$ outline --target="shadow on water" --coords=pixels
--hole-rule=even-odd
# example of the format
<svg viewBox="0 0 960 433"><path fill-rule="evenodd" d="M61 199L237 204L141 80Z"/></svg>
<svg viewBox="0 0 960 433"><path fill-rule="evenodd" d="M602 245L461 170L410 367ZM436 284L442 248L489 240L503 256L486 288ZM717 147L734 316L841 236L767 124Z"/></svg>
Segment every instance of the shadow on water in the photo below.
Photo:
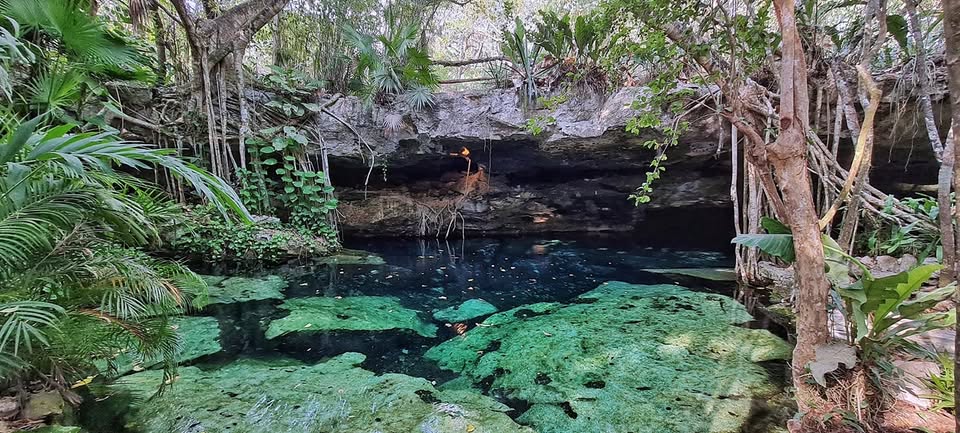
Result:
<svg viewBox="0 0 960 433"><path fill-rule="evenodd" d="M403 307L419 311L421 320L434 323L439 327L438 338L432 339L402 332L376 332L298 333L271 340L263 335L267 323L288 314L276 306L282 301L261 301L209 306L203 313L220 321L222 352L196 360L192 363L203 370L214 369L240 358L292 358L308 363L315 363L346 352L358 352L367 355L362 368L378 373L401 373L442 383L457 376L422 357L428 349L458 334L455 325L432 319L432 311L459 305L469 299L483 299L502 311L539 302L583 303L590 301L576 298L607 281L621 281L636 284L677 284L693 290L735 296L734 283L650 272L645 269L682 268L724 268L733 266L732 256L717 249L673 248L658 246L623 235L605 235L555 238L486 238L451 241L394 239L352 239L346 244L351 248L362 249L383 258L383 263L371 265L305 264L274 269L289 280L285 298L372 296L395 297ZM120 398L111 402L89 403L80 412L93 431L103 433L126 433L118 424L124 409ZM758 400L752 404L747 433L765 431L764 423L779 422L778 409ZM530 407L526 401L509 399L487 385L485 392L514 408L513 417L523 414ZM785 363L770 363L764 366L778 385L785 379ZM770 329L770 323L759 320L746 326ZM472 329L484 316L463 323L465 329ZM785 336L785 330L773 328L775 333ZM572 408L566 407L568 416L576 416ZM104 422L103 418L115 418L114 423Z"/></svg>

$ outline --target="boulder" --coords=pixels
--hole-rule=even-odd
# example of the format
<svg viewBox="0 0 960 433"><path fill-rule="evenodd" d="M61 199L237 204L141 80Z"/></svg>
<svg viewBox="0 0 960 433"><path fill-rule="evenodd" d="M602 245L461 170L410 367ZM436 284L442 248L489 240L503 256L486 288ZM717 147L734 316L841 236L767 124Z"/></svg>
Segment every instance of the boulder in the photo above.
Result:
<svg viewBox="0 0 960 433"><path fill-rule="evenodd" d="M65 403L60 393L54 389L50 391L44 391L30 394L22 410L22 418L30 420L37 420L60 416L64 413Z"/></svg>
<svg viewBox="0 0 960 433"><path fill-rule="evenodd" d="M0 420L6 420L8 421L14 419L18 414L20 410L19 400L15 397L2 397L0 400Z"/></svg>

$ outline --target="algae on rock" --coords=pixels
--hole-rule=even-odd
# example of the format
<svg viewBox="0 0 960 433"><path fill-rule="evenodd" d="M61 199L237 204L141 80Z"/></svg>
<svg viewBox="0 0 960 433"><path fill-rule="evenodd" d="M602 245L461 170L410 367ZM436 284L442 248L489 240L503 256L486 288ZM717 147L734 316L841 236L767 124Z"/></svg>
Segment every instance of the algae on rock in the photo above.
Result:
<svg viewBox="0 0 960 433"><path fill-rule="evenodd" d="M366 251L347 249L341 249L336 254L315 259L314 262L322 264L345 265L370 265L377 266L386 264L382 257Z"/></svg>
<svg viewBox="0 0 960 433"><path fill-rule="evenodd" d="M459 306L455 306L436 311L432 316L435 320L453 323L462 322L494 313L498 311L497 307L482 299L469 299Z"/></svg>
<svg viewBox="0 0 960 433"><path fill-rule="evenodd" d="M757 362L789 359L791 348L786 342L764 330L747 329L739 326L753 319L743 306L727 296L693 292L680 287L665 285L644 286L611 281L583 295L573 304L543 303L520 307L493 315L480 326L429 350L426 357L508 398L526 401L532 406L518 419L541 433L604 431L648 433L696 432L737 433L751 414L751 401L775 395L780 389L771 383L768 372Z"/></svg>
<svg viewBox="0 0 960 433"><path fill-rule="evenodd" d="M225 304L276 299L283 299L282 290L286 288L288 284L282 277L274 275L262 277L231 277L227 278L216 276L201 276L208 285L209 304Z"/></svg>
<svg viewBox="0 0 960 433"><path fill-rule="evenodd" d="M178 335L178 350L175 358L178 363L186 363L207 355L218 353L222 350L219 323L215 317L183 317L172 320L172 325ZM121 376L136 371L153 368L160 364L162 360L154 358L146 359L140 359L137 355L130 353L122 353L113 360L116 369L115 376ZM100 371L107 371L106 362L98 362Z"/></svg>
<svg viewBox="0 0 960 433"><path fill-rule="evenodd" d="M403 307L396 298L373 296L356 296L342 298L318 297L289 299L281 304L279 308L291 312L288 316L271 321L266 331L266 338L271 339L293 332L377 331L401 330L414 332L424 337L435 337L437 329L435 325L421 321L416 311Z"/></svg>
<svg viewBox="0 0 960 433"><path fill-rule="evenodd" d="M475 393L438 391L425 379L399 374L378 375L357 366L366 358L359 353L347 353L314 365L305 365L291 360L273 360L241 359L214 371L203 371L194 367L182 368L176 382L162 395L146 401L155 392L157 380L162 380L162 372L151 371L129 376L112 387L116 390L124 390L133 394L135 409L129 416L127 424L131 431L142 433L291 433L314 432L337 433L465 433L534 433L528 428L517 425L505 412L510 409L490 398Z"/></svg>

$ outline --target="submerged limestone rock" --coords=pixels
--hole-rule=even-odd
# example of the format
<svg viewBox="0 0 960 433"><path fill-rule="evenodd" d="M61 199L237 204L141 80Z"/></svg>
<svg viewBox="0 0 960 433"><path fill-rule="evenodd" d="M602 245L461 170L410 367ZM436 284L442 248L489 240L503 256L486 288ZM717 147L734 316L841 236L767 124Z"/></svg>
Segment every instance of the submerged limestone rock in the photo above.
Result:
<svg viewBox="0 0 960 433"><path fill-rule="evenodd" d="M225 304L276 299L283 299L282 290L286 288L288 284L282 277L274 275L263 277L252 278L246 277L234 277L226 278L218 276L203 276L204 281L208 283L209 304Z"/></svg>
<svg viewBox="0 0 960 433"><path fill-rule="evenodd" d="M220 331L218 319L212 317L183 317L174 323L179 336L179 349L177 361L183 363L197 359L204 356L220 352L222 348L220 341Z"/></svg>
<svg viewBox="0 0 960 433"><path fill-rule="evenodd" d="M451 307L436 311L433 315L433 318L439 321L454 323L458 322L462 322L479 317L491 314L498 311L497 307L482 299L471 299L458 306Z"/></svg>
<svg viewBox="0 0 960 433"><path fill-rule="evenodd" d="M583 295L572 304L542 303L520 307L491 316L482 325L429 350L426 357L507 398L526 401L532 406L518 419L543 433L595 432L738 432L751 415L752 402L778 393L778 388L770 382L769 373L757 362L788 359L791 346L769 332L736 326L752 320L743 306L727 296L693 292L677 286L661 285L650 286L611 282Z"/></svg>
<svg viewBox="0 0 960 433"><path fill-rule="evenodd" d="M176 358L177 363L188 363L204 356L219 353L222 349L220 338L221 333L218 320L213 317L183 317L173 320L172 324L178 335L178 350ZM162 359L153 358L143 359L132 353L121 353L113 360L116 370L113 376L122 376L131 372L158 367L161 363ZM101 371L109 371L106 361L96 363Z"/></svg>
<svg viewBox="0 0 960 433"><path fill-rule="evenodd" d="M314 259L315 263L339 265L366 265L377 266L386 264L383 258L379 256L366 251L347 249L340 249L338 253L330 256Z"/></svg>
<svg viewBox="0 0 960 433"><path fill-rule="evenodd" d="M161 396L149 400L162 373L151 371L130 376L112 387L132 393L137 406L128 419L128 428L137 433L292 433L313 432L336 433L534 433L528 428L519 426L505 413L510 409L490 398L475 393L438 391L425 379L398 374L377 375L358 366L365 358L361 354L347 353L315 365L304 365L294 361L242 359L217 370L207 372L193 367L182 368L176 382Z"/></svg>
<svg viewBox="0 0 960 433"><path fill-rule="evenodd" d="M281 304L279 308L291 312L288 316L271 321L266 331L266 338L271 339L294 332L376 331L401 330L412 331L424 337L435 337L437 329L435 325L425 323L419 319L416 311L402 307L396 298L373 296L355 296L339 298L321 297L289 299Z"/></svg>
<svg viewBox="0 0 960 433"><path fill-rule="evenodd" d="M713 281L726 282L735 282L738 278L735 270L731 268L663 268L661 269L642 269L643 271L660 274L669 275L678 275Z"/></svg>

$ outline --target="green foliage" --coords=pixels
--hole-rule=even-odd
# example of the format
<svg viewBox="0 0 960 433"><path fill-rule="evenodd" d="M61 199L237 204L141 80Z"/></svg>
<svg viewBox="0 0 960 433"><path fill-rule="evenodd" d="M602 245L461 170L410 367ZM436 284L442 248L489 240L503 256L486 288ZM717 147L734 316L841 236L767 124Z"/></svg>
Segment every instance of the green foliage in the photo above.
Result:
<svg viewBox="0 0 960 433"><path fill-rule="evenodd" d="M547 128L556 124L556 119L551 116L538 115L531 118L527 119L524 126L526 130L536 137Z"/></svg>
<svg viewBox="0 0 960 433"><path fill-rule="evenodd" d="M537 65L541 57L543 48L532 40L524 24L520 19L516 17L514 30L503 30L503 41L501 45L501 50L511 63L511 69L520 76L522 82L521 87L522 102L528 106L533 104L539 96L536 78L544 72Z"/></svg>
<svg viewBox="0 0 960 433"><path fill-rule="evenodd" d="M875 372L870 376L879 381L889 373L884 366L884 362L894 350L905 349L922 352L908 337L924 333L936 329L948 328L956 324L956 312L952 310L946 313L928 312L936 304L951 297L956 292L955 284L921 293L920 289L942 266L934 264L918 266L890 276L874 277L863 263L848 254L829 236L823 235L824 254L827 267L827 275L841 304L849 332L848 343L855 348L858 359ZM770 234L742 235L734 238L733 243L759 248L765 253L777 256L790 264L793 260L793 239L786 226L772 219L764 219L764 226ZM848 269L851 264L859 268L862 275L851 283ZM830 368L825 370L821 368L819 375L837 369L838 362L829 362ZM840 353L839 349L824 349L830 353ZM821 360L818 350L818 366L829 360ZM878 382L878 387L882 388L883 384Z"/></svg>
<svg viewBox="0 0 960 433"><path fill-rule="evenodd" d="M211 206L200 206L187 209L177 217L169 245L179 253L206 260L225 261L244 261L262 263L277 263L290 257L292 249L294 254L300 253L310 255L327 253L331 243L314 235L306 230L298 229L273 218L264 218L252 224L243 224L222 218Z"/></svg>
<svg viewBox="0 0 960 433"><path fill-rule="evenodd" d="M864 235L859 238L859 246L869 254L874 255L890 255L899 256L905 254L912 254L921 259L931 256L941 257L938 231L925 229L918 222L904 226L884 220L880 220L870 229L864 230ZM937 222L940 210L936 198L924 195L917 196L899 199L900 203L904 205L916 214L919 218ZM898 200L892 196L888 197L882 212L893 215L894 202Z"/></svg>
<svg viewBox="0 0 960 433"><path fill-rule="evenodd" d="M929 280L933 273L941 269L941 265L923 265L888 277L876 278L864 270L864 276L851 285L844 287L838 287L837 291L847 304L848 320L853 324L854 334L851 341L861 346L866 358L873 358L896 347L911 344L904 338L931 330L952 326L956 319L955 313L925 313L937 303L949 298L955 290L953 286L944 287L933 291L915 296L923 283Z"/></svg>
<svg viewBox="0 0 960 433"><path fill-rule="evenodd" d="M150 185L121 171L164 167L224 210L246 215L237 195L224 182L162 150L147 145L120 141L114 132L71 134L72 124L36 132L40 118L34 118L0 140L0 322L0 363L4 377L40 378L60 388L95 371L94 360L111 360L121 351L129 351L139 357L163 359L168 374L174 374L177 337L168 320L187 309L200 307L206 302L205 285L196 275L177 263L154 259L137 249L159 241L160 223L169 219L169 207Z"/></svg>
<svg viewBox="0 0 960 433"><path fill-rule="evenodd" d="M13 95L13 82L10 76L10 71L13 66L24 63L28 63L34 59L33 53L27 49L20 39L20 27L16 20L7 18L10 29L0 27L0 92L9 101Z"/></svg>
<svg viewBox="0 0 960 433"><path fill-rule="evenodd" d="M953 358L949 353L942 353L937 356L940 372L932 374L924 380L924 384L932 391L932 394L924 396L937 402L933 410L948 409L955 412L955 366Z"/></svg>
<svg viewBox="0 0 960 433"><path fill-rule="evenodd" d="M323 82L318 80L313 79L295 70L281 67L274 65L268 66L270 72L264 77L267 84L289 95L295 95L299 97L303 97L316 90L323 88Z"/></svg>
<svg viewBox="0 0 960 433"><path fill-rule="evenodd" d="M421 110L433 104L433 93L438 85L438 79L430 67L431 62L428 56L418 45L420 30L418 25L400 22L389 17L387 30L384 34L376 35L362 34L346 24L342 29L345 38L352 45L356 52L355 56L356 68L351 88L369 103L385 95L398 95L404 98L414 109Z"/></svg>
<svg viewBox="0 0 960 433"><path fill-rule="evenodd" d="M135 43L127 39L121 34L110 30L101 18L88 12L87 2L76 0L0 0L0 15L8 17L7 28L0 32L4 37L18 37L19 47L11 41L4 43L7 58L0 79L1 88L8 69L15 63L30 64L30 79L19 89L20 99L13 108L17 111L38 115L63 123L74 123L84 111L84 104L100 104L111 97L101 82L113 79L131 79L153 81L152 71L147 65L147 58L134 48Z"/></svg>
<svg viewBox="0 0 960 433"><path fill-rule="evenodd" d="M554 86L562 84L591 88L601 94L608 86L608 76L600 65L601 61L610 52L610 46L616 42L616 38L607 31L610 26L603 14L593 13L572 18L569 13L561 16L551 11L540 11L540 18L535 24L537 29L532 33L534 41L553 57L554 64L548 66L551 70L550 84Z"/></svg>
<svg viewBox="0 0 960 433"><path fill-rule="evenodd" d="M323 237L334 238L336 234L327 222L329 213L336 209L338 202L332 195L333 187L325 185L325 173L308 169L304 147L309 140L294 126L284 126L261 130L259 136L250 140L249 147L253 161L251 165L255 173L260 173L252 185L261 184L267 186L263 193L268 191L273 200L289 212L289 221L296 229L302 229ZM256 199L269 205L270 201L261 196Z"/></svg>

